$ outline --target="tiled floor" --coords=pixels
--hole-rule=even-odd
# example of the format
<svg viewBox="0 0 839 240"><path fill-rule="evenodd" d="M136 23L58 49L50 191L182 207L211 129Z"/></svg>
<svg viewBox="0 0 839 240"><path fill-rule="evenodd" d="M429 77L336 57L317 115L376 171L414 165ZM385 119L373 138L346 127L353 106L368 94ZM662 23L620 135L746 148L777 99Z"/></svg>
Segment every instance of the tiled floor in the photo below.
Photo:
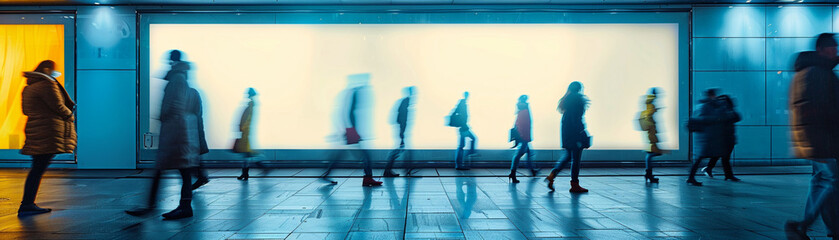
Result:
<svg viewBox="0 0 839 240"><path fill-rule="evenodd" d="M741 167L737 169L744 181L735 183L699 176L706 186L696 187L684 185L683 168L661 168L656 171L664 174L660 184L646 185L640 175L641 169L584 169L581 182L591 193L575 195L567 192L568 175L558 177L559 190L550 194L542 178L520 177L521 184L509 184L504 169L481 169L459 172L448 169L423 169L419 178L385 178L383 187L363 188L359 177L337 178L339 185L330 186L310 177L322 173L321 169L277 169L260 178L252 178L246 182L236 181L236 169L214 169L211 182L195 192L195 215L192 219L161 221L159 214L176 206L178 200L179 180L172 178L164 180L160 207L155 214L144 217L127 216L122 211L142 202L149 183L148 174L135 171L53 171L44 179L38 202L41 206L54 208L55 212L19 219L15 214L21 195L24 170L0 170L0 239L384 239L783 239L782 225L785 220L801 217L809 181L808 167L758 168ZM810 236L826 236L820 220L814 226ZM359 176L359 170L338 170L334 175ZM264 174L255 169L253 175Z"/></svg>

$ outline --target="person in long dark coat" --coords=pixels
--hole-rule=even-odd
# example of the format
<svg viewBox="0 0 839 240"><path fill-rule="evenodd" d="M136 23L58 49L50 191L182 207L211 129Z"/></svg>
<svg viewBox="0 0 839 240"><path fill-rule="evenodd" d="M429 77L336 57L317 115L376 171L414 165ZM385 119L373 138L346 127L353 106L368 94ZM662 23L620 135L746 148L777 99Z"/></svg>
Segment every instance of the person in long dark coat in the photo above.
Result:
<svg viewBox="0 0 839 240"><path fill-rule="evenodd" d="M545 180L548 182L548 188L554 192L553 182L557 174L571 163L571 187L569 191L573 193L579 193L588 192L588 190L580 186L578 177L580 169L582 150L590 147L590 140L583 119L589 101L586 96L582 94L583 87L581 83L575 81L570 84L566 93L559 103L557 109L562 115L560 131L561 131L561 142L562 146L566 151L565 157L557 163Z"/></svg>
<svg viewBox="0 0 839 240"><path fill-rule="evenodd" d="M23 74L27 81L27 85L22 92L22 106L23 114L27 116L27 120L24 131L26 139L20 153L32 156L32 166L25 182L23 198L18 211L18 216L23 216L51 212L50 208L41 208L34 204L42 177L55 154L66 153L72 153L76 147L76 134L73 113L75 105L64 88L53 76L58 74L55 70L55 63L50 60L45 60L38 65L34 71Z"/></svg>
<svg viewBox="0 0 839 240"><path fill-rule="evenodd" d="M538 170L534 166L532 160L532 152L530 148L530 143L532 139L531 135L532 131L531 127L532 123L527 95L521 95L518 100L516 107L517 108L515 125L514 129L516 132L515 144L519 146L518 150L512 160L511 167L511 171L508 177L512 183L516 183L520 182L516 178L516 172L521 158L526 154L527 156L527 166L530 170L533 177L538 174Z"/></svg>
<svg viewBox="0 0 839 240"><path fill-rule="evenodd" d="M178 169L182 178L181 198L178 208L162 215L166 219L179 219L193 216L191 204L192 197L191 180L191 170L198 165L198 156L200 152L200 146L198 126L198 109L194 108L199 100L197 95L189 86L187 82L187 72L190 68L190 64L181 60L181 54L179 50L170 51L171 69L164 78L168 82L165 88L160 113L161 128L160 133L160 144L157 151L157 165L151 187L147 206L125 211L131 215L138 216L148 214L155 207L162 171L166 169Z"/></svg>
<svg viewBox="0 0 839 240"><path fill-rule="evenodd" d="M740 179L734 176L730 161L731 155L737 142L736 139L736 128L735 124L741 120L740 116L734 109L734 101L727 95L722 95L717 98L725 108L726 115L733 116L727 123L726 121L722 140L726 148L726 154L721 157L724 170L725 178L726 181L730 180L733 181L740 181ZM709 177L713 178L713 173L712 171L716 164L717 159L712 157L706 167L701 170Z"/></svg>
<svg viewBox="0 0 839 240"><path fill-rule="evenodd" d="M713 160L718 159L728 154L728 145L724 139L727 125L737 117L733 112L727 111L723 103L717 100L717 89L709 89L705 91L705 98L701 100L695 112L695 116L690 120L701 126L701 131L694 132L694 161L690 169L688 180L686 182L691 185L698 186L702 186L701 182L696 181L695 176L697 170L703 159L708 158Z"/></svg>
<svg viewBox="0 0 839 240"><path fill-rule="evenodd" d="M406 175L410 175L413 170L410 161L411 161L410 154L406 154L405 144L407 125L408 125L409 111L411 104L411 100L415 91L413 86L404 88L405 97L399 100L397 109L395 122L398 126L399 131L398 134L400 142L398 147L390 152L388 156L388 162L385 167L383 175L385 177L396 177L400 175L392 171L395 160L401 155L405 154L406 164L407 168L406 171Z"/></svg>
<svg viewBox="0 0 839 240"><path fill-rule="evenodd" d="M792 141L796 158L810 159L813 166L813 172L809 194L804 212L804 218L800 221L788 221L785 225L785 229L788 239L809 239L806 233L807 229L821 216L829 233L839 234L839 225L837 219L837 188L839 184L839 165L836 160L839 155L839 79L833 71L839 61L837 54L837 41L832 33L824 33L819 35L816 41L816 51L801 52L795 62L794 68L796 72L790 88L789 104L792 134Z"/></svg>

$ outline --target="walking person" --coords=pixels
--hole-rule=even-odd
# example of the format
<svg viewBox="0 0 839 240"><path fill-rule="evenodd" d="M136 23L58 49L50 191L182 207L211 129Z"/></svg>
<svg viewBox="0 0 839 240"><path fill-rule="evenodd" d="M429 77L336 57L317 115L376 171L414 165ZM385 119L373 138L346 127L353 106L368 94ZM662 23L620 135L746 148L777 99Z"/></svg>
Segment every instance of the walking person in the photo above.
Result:
<svg viewBox="0 0 839 240"><path fill-rule="evenodd" d="M164 94L160 111L160 143L157 153L157 162L148 200L146 206L125 211L129 215L140 216L150 213L156 205L162 172L166 169L177 169L181 175L182 183L180 201L177 208L162 215L166 219L179 219L192 217L193 213L191 205L192 196L191 179L191 173L197 165L200 148L198 126L198 109L195 108L196 102L200 101L196 91L189 87L187 72L190 68L189 62L181 61L181 52L177 50L170 51L171 69L163 79L168 81L164 90Z"/></svg>
<svg viewBox="0 0 839 240"><path fill-rule="evenodd" d="M463 153L467 137L471 141L469 150L467 154L469 159L476 157L476 138L474 134L470 129L468 122L468 116L467 101L469 96L469 92L464 92L463 97L458 103L449 120L449 125L453 127L457 127L459 135L458 147L456 151L455 162L455 170L468 170L471 168L463 162L464 158Z"/></svg>
<svg viewBox="0 0 839 240"><path fill-rule="evenodd" d="M816 39L816 51L803 52L798 55L794 65L795 73L790 89L789 105L794 151L796 158L810 159L813 166L813 173L803 219L799 221L788 221L785 225L785 231L788 239L809 239L806 233L807 229L821 216L829 233L839 234L836 219L836 203L839 168L836 161L839 154L839 109L839 79L832 70L839 62L837 55L837 42L834 38L834 34L823 33ZM833 238L838 239L834 234Z"/></svg>
<svg viewBox="0 0 839 240"><path fill-rule="evenodd" d="M255 107L255 103L254 98L257 94L254 88L248 88L247 93L248 102L246 107L242 113L239 124L239 129L241 137L234 142L233 152L243 154L245 158L243 162L242 174L236 179L246 181L249 179L249 168L250 160L255 156L254 152L251 148L250 141L252 119Z"/></svg>
<svg viewBox="0 0 839 240"><path fill-rule="evenodd" d="M398 136L400 142L398 147L389 153L388 157L388 161L383 174L384 177L396 177L400 175L392 171L393 166L395 161L398 157L406 152L405 145L405 135L407 127L409 111L411 104L411 99L415 91L413 86L404 88L405 97L399 100L397 109L395 122L398 126L399 132ZM406 175L410 175L413 170L411 164L407 162L411 160L409 154L406 154L406 165L407 165Z"/></svg>
<svg viewBox="0 0 839 240"><path fill-rule="evenodd" d="M320 178L331 184L337 184L337 182L328 178L330 173L337 161L341 159L346 152L355 155L361 159L364 171L362 186L368 187L381 186L383 182L374 180L373 178L370 154L360 145L362 138L359 132L359 118L364 119L361 115L362 109L367 107L370 104L362 99L366 99L366 90L369 80L369 74L356 74L349 77L351 86L345 91L349 97L347 106L340 109L341 115L346 117L343 122L344 132L344 136L347 146L354 148L346 151L339 150L334 152L330 158L327 170Z"/></svg>
<svg viewBox="0 0 839 240"><path fill-rule="evenodd" d="M527 166L530 170L533 177L538 174L538 170L534 166L532 160L532 152L530 148L530 143L532 140L531 135L532 131L531 128L532 122L529 110L528 97L527 95L521 95L516 105L517 113L514 129L511 130L512 138L515 142L514 147L518 145L518 150L512 161L511 167L511 171L508 177L512 183L520 183L516 178L516 172L521 158L526 154L527 156Z"/></svg>
<svg viewBox="0 0 839 240"><path fill-rule="evenodd" d="M591 140L586 131L585 125L583 122L583 117L588 106L589 100L583 93L583 85L579 82L575 81L570 84L567 91L558 104L557 111L562 114L561 125L561 142L562 146L566 151L565 157L555 165L551 172L547 177L548 187L551 191L554 191L554 180L557 174L571 163L571 179L569 192L576 193L581 193L588 192L588 190L580 186L578 177L579 175L581 159L583 149L589 148L591 144Z"/></svg>
<svg viewBox="0 0 839 240"><path fill-rule="evenodd" d="M657 129L655 115L659 109L655 106L655 102L658 97L658 92L657 88L651 88L648 95L646 95L645 105L645 109L641 112L639 120L641 130L646 132L648 138L649 144L648 148L646 149L645 166L645 173L644 178L651 183L658 183L659 179L654 176L653 171L652 161L654 157L663 155L663 151L658 146L659 140L657 134Z"/></svg>
<svg viewBox="0 0 839 240"><path fill-rule="evenodd" d="M724 122L725 126L723 132L722 140L725 146L726 153L721 158L724 170L725 177L724 180L729 181L736 182L741 180L734 176L730 161L731 155L736 144L736 133L735 135L736 128L735 124L741 120L740 116L734 109L734 101L727 95L722 95L718 97L718 99L724 107L727 116L734 116L728 121ZM712 158L706 166L700 170L705 173L706 176L713 178L713 169L717 162L717 158Z"/></svg>
<svg viewBox="0 0 839 240"><path fill-rule="evenodd" d="M728 149L728 145L725 139L726 128L729 122L733 122L738 116L732 111L727 111L723 103L717 100L717 95L718 89L713 88L705 90L705 98L699 101L700 103L695 111L695 116L690 119L693 124L698 125L701 130L694 132L694 161L690 169L689 176L686 182L690 185L697 186L702 186L701 182L696 181L695 176L699 166L703 159L709 158L711 161L715 161L729 153Z"/></svg>
<svg viewBox="0 0 839 240"><path fill-rule="evenodd" d="M55 62L48 60L40 62L34 71L22 73L27 80L27 85L22 92L22 111L27 117L25 128L25 142L19 153L32 156L32 166L25 180L23 199L18 210L18 216L25 216L46 213L52 210L48 208L42 208L36 205L35 201L42 177L54 156L61 153L71 153L75 150L77 141L74 123L74 116L75 104L70 98L66 90L56 79L61 74L56 70Z"/></svg>

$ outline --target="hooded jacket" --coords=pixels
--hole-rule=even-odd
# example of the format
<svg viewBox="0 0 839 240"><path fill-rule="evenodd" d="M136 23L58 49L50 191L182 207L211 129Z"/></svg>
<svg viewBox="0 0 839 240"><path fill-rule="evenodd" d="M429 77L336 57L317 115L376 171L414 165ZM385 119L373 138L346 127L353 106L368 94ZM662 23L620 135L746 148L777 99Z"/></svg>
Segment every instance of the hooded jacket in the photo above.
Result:
<svg viewBox="0 0 839 240"><path fill-rule="evenodd" d="M76 149L77 137L74 122L73 111L75 104L70 98L65 88L49 75L39 72L23 72L24 76L27 80L27 85L22 92L22 113L28 117L25 128L25 141L20 153L26 155L33 155L67 153L72 153Z"/></svg>
<svg viewBox="0 0 839 240"><path fill-rule="evenodd" d="M832 70L837 65L837 61L823 57L814 52L801 52L794 63L795 74L790 88L789 103L792 137L795 157L809 159L836 158L839 154L839 116L839 84L839 80Z"/></svg>

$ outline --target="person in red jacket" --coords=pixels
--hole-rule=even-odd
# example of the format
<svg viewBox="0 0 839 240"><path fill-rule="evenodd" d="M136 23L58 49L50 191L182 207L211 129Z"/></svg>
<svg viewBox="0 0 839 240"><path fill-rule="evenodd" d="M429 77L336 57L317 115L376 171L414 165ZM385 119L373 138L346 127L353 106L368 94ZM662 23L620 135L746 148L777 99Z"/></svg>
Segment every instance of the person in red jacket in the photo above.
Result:
<svg viewBox="0 0 839 240"><path fill-rule="evenodd" d="M516 178L516 171L518 167L520 159L526 154L527 156L527 164L530 169L532 175L535 176L538 174L538 170L534 168L532 161L532 153L530 149L531 135L531 124L532 122L529 110L529 104L527 103L528 97L527 95L521 95L518 100L517 107L517 116L513 132L513 139L515 143L514 147L519 146L517 153L512 160L511 171L510 175L508 177L512 183L516 183L520 182Z"/></svg>

